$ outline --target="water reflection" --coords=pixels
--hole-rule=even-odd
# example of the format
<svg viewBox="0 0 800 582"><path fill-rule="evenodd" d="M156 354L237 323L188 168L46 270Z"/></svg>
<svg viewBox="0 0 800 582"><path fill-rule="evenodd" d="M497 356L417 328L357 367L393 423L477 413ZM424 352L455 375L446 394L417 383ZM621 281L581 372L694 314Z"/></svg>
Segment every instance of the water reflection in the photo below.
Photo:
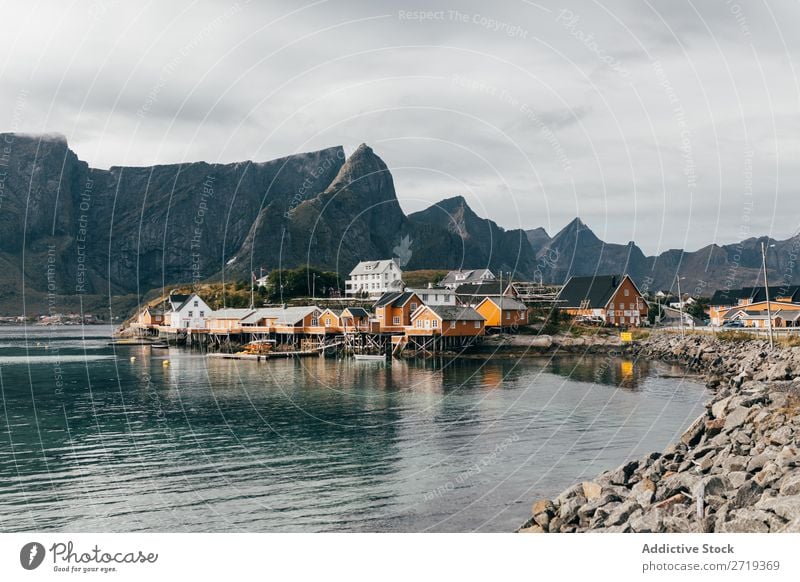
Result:
<svg viewBox="0 0 800 582"><path fill-rule="evenodd" d="M525 518L532 498L554 494L574 481L613 466L628 458L663 447L701 411L706 392L696 383L658 377L655 363L591 357L531 358L520 360L437 359L374 364L327 358L259 362L211 359L178 349L156 350L146 346L92 348L91 354L117 357L87 362L65 361L58 366L64 390L54 391L54 362L30 356L29 365L0 364L7 418L0 421L0 437L13 455L0 455L0 531L55 529L82 531L508 531ZM0 357L27 356L26 348L14 345L0 349ZM59 354L80 356L81 352L65 339Z"/></svg>

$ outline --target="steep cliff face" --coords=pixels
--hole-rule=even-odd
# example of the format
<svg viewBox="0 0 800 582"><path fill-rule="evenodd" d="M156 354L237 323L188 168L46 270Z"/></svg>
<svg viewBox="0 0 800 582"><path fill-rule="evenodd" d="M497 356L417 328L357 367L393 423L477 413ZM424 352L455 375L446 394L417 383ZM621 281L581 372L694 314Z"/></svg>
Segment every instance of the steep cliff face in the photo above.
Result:
<svg viewBox="0 0 800 582"><path fill-rule="evenodd" d="M424 210L410 215L409 219L413 225L419 243L411 265L416 268L490 268L495 271L513 272L517 278L530 276L536 270L536 258L525 232L521 230L505 230L492 221L477 216L462 196L456 196L442 201Z"/></svg>
<svg viewBox="0 0 800 582"><path fill-rule="evenodd" d="M391 174L383 161L368 146L361 144L339 169L335 177L327 182L326 187L314 195L285 207L277 203L261 211L234 263L266 267L291 266L308 263L345 274L361 259L393 256L394 239L407 228L407 220L398 203Z"/></svg>
<svg viewBox="0 0 800 582"><path fill-rule="evenodd" d="M262 208L286 209L320 193L330 184L343 164L344 156L341 146L262 163L208 164L204 162L146 167L113 167L108 170L91 169L76 157L63 137L0 134L0 144L5 144L0 161L0 264L3 268L3 304L22 296L24 270L26 290L64 295L138 293L173 283L203 280L216 275L244 243ZM21 300L11 313L22 312Z"/></svg>

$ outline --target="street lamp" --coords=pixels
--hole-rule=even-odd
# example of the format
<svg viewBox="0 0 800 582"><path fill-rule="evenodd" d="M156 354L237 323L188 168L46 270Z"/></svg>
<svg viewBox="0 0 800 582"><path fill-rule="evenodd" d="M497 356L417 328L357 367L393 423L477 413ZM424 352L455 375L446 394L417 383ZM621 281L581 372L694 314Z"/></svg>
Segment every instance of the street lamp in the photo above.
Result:
<svg viewBox="0 0 800 582"><path fill-rule="evenodd" d="M681 277L676 274L677 285L678 289L679 309L679 316L681 335L682 339L684 336L684 332L683 309L683 302L680 281L687 277Z"/></svg>
<svg viewBox="0 0 800 582"><path fill-rule="evenodd" d="M768 279L766 264L766 247L763 241L761 243L762 261L762 265L764 276L765 294L767 306L769 342L770 348L774 348L773 331L770 298L769 294ZM774 244L770 244L770 248L775 246Z"/></svg>

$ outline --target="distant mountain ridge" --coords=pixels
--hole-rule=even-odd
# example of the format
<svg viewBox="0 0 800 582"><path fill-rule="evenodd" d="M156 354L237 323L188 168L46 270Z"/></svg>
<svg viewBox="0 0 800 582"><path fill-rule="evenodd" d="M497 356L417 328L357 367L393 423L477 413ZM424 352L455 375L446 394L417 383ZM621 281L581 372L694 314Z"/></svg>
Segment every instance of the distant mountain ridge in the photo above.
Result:
<svg viewBox="0 0 800 582"><path fill-rule="evenodd" d="M91 168L71 150L64 137L0 134L0 267L0 311L11 314L46 307L50 296L102 299L126 294L138 300L151 289L209 280L248 278L253 271L309 264L346 275L359 260L396 257L405 270L482 268L513 273L513 278L562 284L569 276L627 272L645 289L670 288L678 271L687 278L682 288L710 294L716 289L757 284L760 239L749 239L737 245L709 246L694 252L670 251L647 258L635 244L606 244L577 218L552 237L543 229L507 230L475 213L462 196L452 196L426 209L406 216L399 204L390 170L371 148L362 144L346 159L342 146L267 161L212 164L202 162L136 167ZM777 243L770 260L772 284L786 272L797 283L788 252L800 246L797 238ZM523 217L527 223L537 223L537 217Z"/></svg>
<svg viewBox="0 0 800 582"><path fill-rule="evenodd" d="M642 291L677 290L676 277L680 275L682 292L710 296L715 290L764 285L761 265L761 242L771 246L768 255L768 272L771 285L786 285L800 283L800 277L796 258L800 249L800 235L779 242L766 237L750 238L739 243L727 245L708 245L696 251L668 250L656 256L646 256L633 241L625 245L604 242L596 236L586 224L577 217L551 238L541 236L542 228L526 232L536 253L545 281L563 284L571 275L583 276L595 274L626 273L630 274Z"/></svg>

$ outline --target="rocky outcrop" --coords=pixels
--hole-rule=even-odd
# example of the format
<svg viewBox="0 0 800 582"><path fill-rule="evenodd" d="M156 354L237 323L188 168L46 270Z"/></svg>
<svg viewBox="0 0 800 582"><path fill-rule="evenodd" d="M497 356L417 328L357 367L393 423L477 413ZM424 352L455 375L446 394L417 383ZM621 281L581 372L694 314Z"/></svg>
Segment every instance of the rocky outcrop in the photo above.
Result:
<svg viewBox="0 0 800 582"><path fill-rule="evenodd" d="M638 351L639 357L676 362L705 373L708 385L716 390L703 415L694 421L677 442L664 451L633 460L590 481L574 485L552 500L540 500L533 504L531 518L520 528L520 532L763 532L798 531L800 521L800 348L770 349L764 341L725 342L694 335L684 339L673 334L654 334Z"/></svg>
<svg viewBox="0 0 800 582"><path fill-rule="evenodd" d="M130 293L139 298L152 289L211 280L249 278L252 271L309 264L346 275L359 260L396 257L405 269L484 267L513 272L518 279L532 276L536 258L522 230L507 231L475 214L460 197L445 201L442 208L454 211L464 231L440 216L442 209L406 216L400 207L389 168L370 147L362 144L347 160L342 146L267 161L214 164L199 162L143 167L112 167L107 170L91 168L71 151L64 136L0 134L0 312L20 314L23 294L30 310L30 299L37 294L116 296Z"/></svg>

